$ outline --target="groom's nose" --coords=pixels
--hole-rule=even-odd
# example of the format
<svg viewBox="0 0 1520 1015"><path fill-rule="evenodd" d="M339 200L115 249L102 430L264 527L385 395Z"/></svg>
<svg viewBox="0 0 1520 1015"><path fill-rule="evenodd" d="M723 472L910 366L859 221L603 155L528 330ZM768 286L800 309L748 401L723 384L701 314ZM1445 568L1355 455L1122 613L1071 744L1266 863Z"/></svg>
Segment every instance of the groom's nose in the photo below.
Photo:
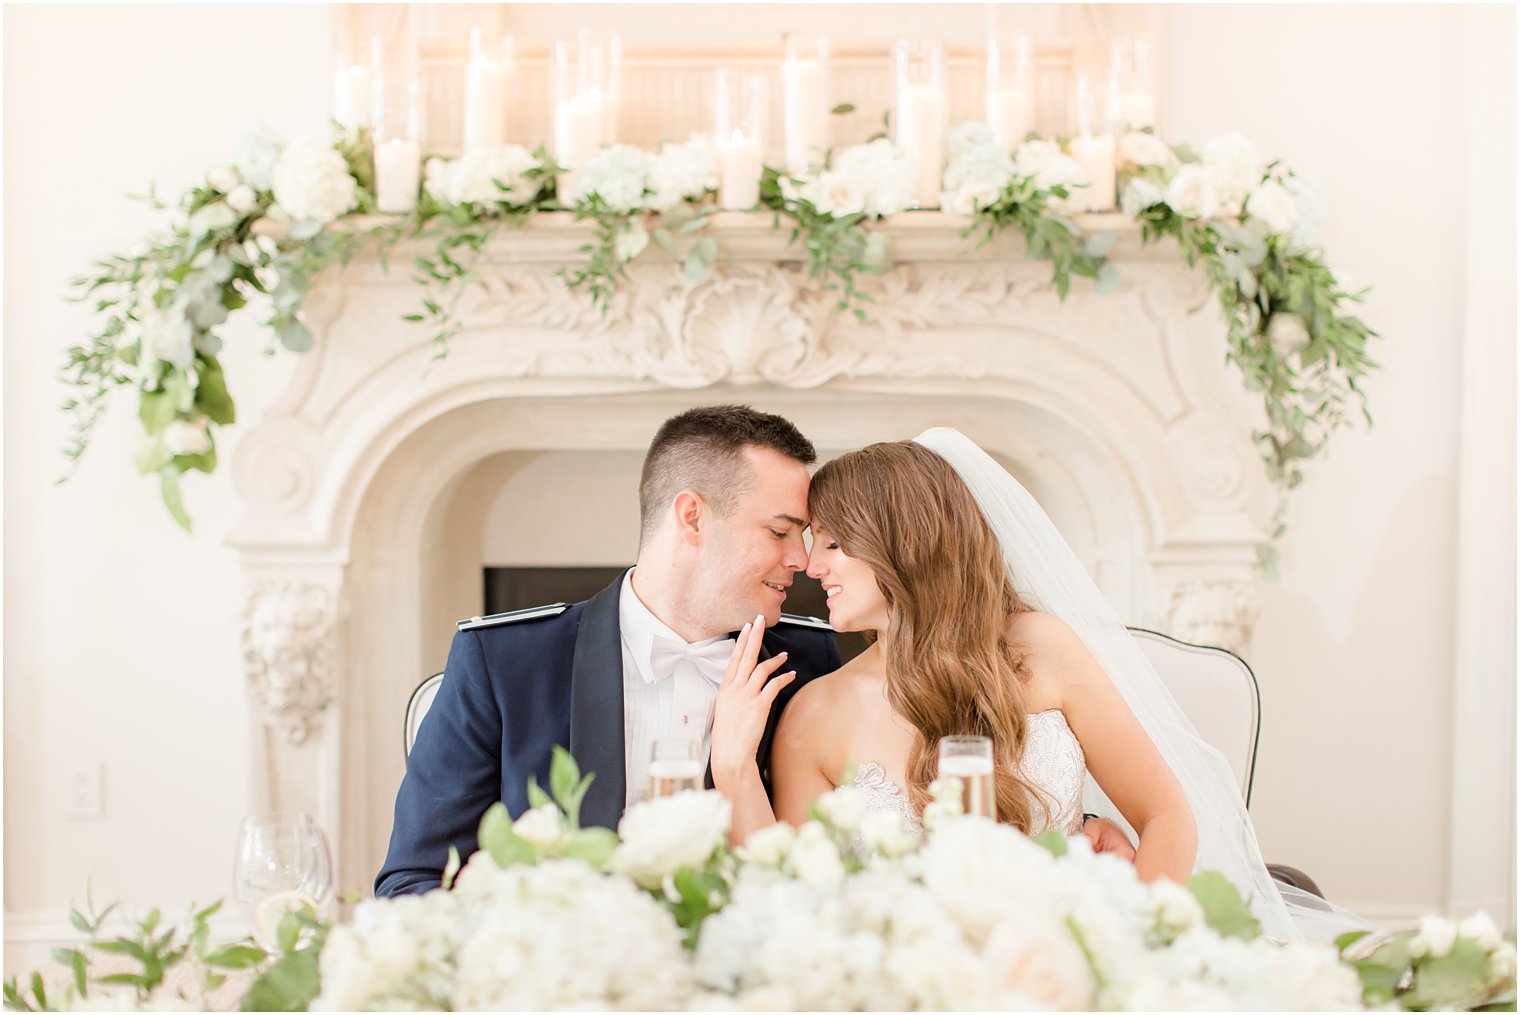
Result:
<svg viewBox="0 0 1520 1015"><path fill-rule="evenodd" d="M785 556L782 564L793 572L806 570L809 562L809 555L802 536L800 532L794 531L786 540Z"/></svg>

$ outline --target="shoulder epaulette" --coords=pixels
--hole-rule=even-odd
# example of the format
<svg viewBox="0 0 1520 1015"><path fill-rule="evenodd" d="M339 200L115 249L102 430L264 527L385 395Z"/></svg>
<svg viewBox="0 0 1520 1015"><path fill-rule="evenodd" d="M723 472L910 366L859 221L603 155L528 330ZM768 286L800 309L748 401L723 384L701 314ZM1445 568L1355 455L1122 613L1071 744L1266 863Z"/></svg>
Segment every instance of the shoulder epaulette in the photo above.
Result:
<svg viewBox="0 0 1520 1015"><path fill-rule="evenodd" d="M461 631L491 627L556 616L568 609L569 604L563 603L556 604L465 619L456 622L456 628Z"/></svg>
<svg viewBox="0 0 1520 1015"><path fill-rule="evenodd" d="M832 632L834 630L829 623L819 618L810 616L793 615L782 613L778 622L801 626Z"/></svg>

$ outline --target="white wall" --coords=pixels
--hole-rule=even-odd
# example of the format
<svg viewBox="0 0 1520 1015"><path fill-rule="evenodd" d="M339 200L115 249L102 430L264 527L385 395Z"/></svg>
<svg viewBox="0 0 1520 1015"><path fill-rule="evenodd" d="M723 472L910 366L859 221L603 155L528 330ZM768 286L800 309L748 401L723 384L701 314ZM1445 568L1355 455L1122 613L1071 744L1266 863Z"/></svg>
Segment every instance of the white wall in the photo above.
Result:
<svg viewBox="0 0 1520 1015"><path fill-rule="evenodd" d="M96 899L176 907L226 893L235 823L247 808L249 709L240 677L234 556L221 542L235 511L227 474L186 484L197 533L186 537L165 518L153 485L130 471L135 422L125 400L110 411L76 480L55 488L66 421L55 409L64 392L51 378L66 346L86 335L91 315L62 299L66 279L106 252L126 249L142 236L151 216L120 196L154 182L168 195L229 153L230 127L248 113L291 135L320 135L327 102L328 11L321 7L7 7L5 17L5 853L6 971L16 971L14 945L49 936L89 881ZM1515 37L1512 9L1187 7L1168 10L1162 124L1178 139L1237 129L1323 181L1332 211L1325 239L1336 266L1375 288L1364 317L1385 336L1374 348L1384 368L1367 383L1377 426L1342 435L1294 499L1280 582L1266 588L1253 661L1263 682L1266 722L1255 810L1268 858L1305 866L1338 901L1391 914L1442 907L1447 897L1459 413L1462 347L1475 290L1509 306L1508 327L1480 339L1513 346L1513 287L1469 286L1468 180L1513 187L1513 88L1490 129L1507 139L1510 169L1473 167L1474 132L1461 113L1489 83L1468 73L1474 38ZM227 365L243 419L252 421L281 388L289 362L260 358L263 337L247 325L230 331ZM104 765L104 816L69 821L63 806L74 769ZM1488 249L1514 252L1513 202ZM879 23L896 13L853 8L849 19ZM1514 491L1513 454L1493 486ZM532 22L573 16L535 7ZM221 445L224 462L235 449L236 428ZM753 33L752 14L736 13L734 23ZM946 29L974 39L978 24Z"/></svg>

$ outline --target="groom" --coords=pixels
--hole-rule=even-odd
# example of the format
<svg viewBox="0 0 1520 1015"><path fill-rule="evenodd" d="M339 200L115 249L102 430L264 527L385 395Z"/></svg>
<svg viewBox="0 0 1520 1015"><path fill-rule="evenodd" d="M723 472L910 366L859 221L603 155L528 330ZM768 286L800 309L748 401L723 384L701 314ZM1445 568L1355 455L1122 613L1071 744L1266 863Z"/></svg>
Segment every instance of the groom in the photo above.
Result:
<svg viewBox="0 0 1520 1015"><path fill-rule="evenodd" d="M788 420L741 406L712 406L684 412L664 422L647 451L640 483L641 534L637 565L592 599L460 622L437 696L420 729L398 794L388 855L375 883L376 896L420 893L439 886L450 845L464 858L475 851L478 824L487 807L501 799L514 817L526 810L529 777L547 787L552 748L567 745L583 772L596 774L581 807L582 824L615 828L625 808L644 796L652 745L656 740L689 739L702 759L708 758L714 703L738 629L758 615L765 617L764 656L786 651L797 676L776 699L757 754L763 777L777 720L790 697L807 681L842 664L832 631L825 622L780 613L794 574L806 568L808 467L817 459L813 446Z"/></svg>
<svg viewBox="0 0 1520 1015"><path fill-rule="evenodd" d="M742 405L691 409L664 422L647 451L640 483L641 534L637 565L592 599L459 622L440 690L418 734L398 796L388 856L374 884L377 897L422 892L438 887L451 845L465 858L476 850L478 823L488 807L500 799L514 818L528 808L526 789L530 776L546 787L553 746L567 745L583 772L596 774L581 807L582 824L615 828L625 808L644 796L652 743L667 739L691 739L700 758L708 758L714 705L737 630L760 614L765 617L764 658L785 650L796 677L775 700L756 756L768 790L770 744L781 712L802 684L842 664L832 631L823 621L781 614L788 585L808 565L802 530L807 526L808 467L817 459L813 446L789 421ZM1133 848L1114 824L1093 818L1083 828L1096 849L1133 858Z"/></svg>

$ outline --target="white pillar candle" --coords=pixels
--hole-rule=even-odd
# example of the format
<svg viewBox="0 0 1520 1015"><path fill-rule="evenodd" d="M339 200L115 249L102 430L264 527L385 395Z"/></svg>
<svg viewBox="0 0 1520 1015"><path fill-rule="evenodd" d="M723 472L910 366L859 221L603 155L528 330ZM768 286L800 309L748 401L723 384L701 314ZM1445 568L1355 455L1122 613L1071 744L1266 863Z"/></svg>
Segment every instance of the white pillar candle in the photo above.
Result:
<svg viewBox="0 0 1520 1015"><path fill-rule="evenodd" d="M1032 95L1025 89L1009 87L989 91L987 95L987 119L997 143L1003 149L1010 150L1022 143L1033 126L1033 108Z"/></svg>
<svg viewBox="0 0 1520 1015"><path fill-rule="evenodd" d="M377 206L381 213L409 213L416 208L420 179L420 144L415 140L396 138L377 145L374 150Z"/></svg>
<svg viewBox="0 0 1520 1015"><path fill-rule="evenodd" d="M782 65L785 147L787 168L795 172L811 166L821 166L824 153L828 146L828 116L825 67L819 59L786 59Z"/></svg>
<svg viewBox="0 0 1520 1015"><path fill-rule="evenodd" d="M939 204L944 163L943 150L945 127L945 99L941 90L932 84L911 84L900 88L898 97L896 143L910 154L918 169L915 208L937 208Z"/></svg>
<svg viewBox="0 0 1520 1015"><path fill-rule="evenodd" d="M575 96L559 105L556 112L555 134L556 156L561 164L572 170L580 169L601 148L605 130L605 105L599 93L594 90L586 94Z"/></svg>
<svg viewBox="0 0 1520 1015"><path fill-rule="evenodd" d="M1115 174L1115 143L1113 137L1106 135L1073 137L1069 143L1069 154L1081 167L1088 186L1077 191L1080 200L1084 200L1086 209L1090 211L1107 211L1115 208L1116 179Z"/></svg>
<svg viewBox="0 0 1520 1015"><path fill-rule="evenodd" d="M1123 117L1129 130L1136 131L1149 127L1154 127L1155 117L1155 105L1153 93L1146 91L1130 91L1123 96Z"/></svg>
<svg viewBox="0 0 1520 1015"><path fill-rule="evenodd" d="M343 126L353 128L371 126L372 116L373 81L369 70L358 64L337 70L335 77L335 105L334 118Z"/></svg>
<svg viewBox="0 0 1520 1015"><path fill-rule="evenodd" d="M505 144L507 132L507 108L510 68L506 62L493 60L483 56L476 56L467 63L464 111L464 147L467 149Z"/></svg>
<svg viewBox="0 0 1520 1015"><path fill-rule="evenodd" d="M719 206L726 210L750 210L758 204L760 183L763 171L763 146L760 140L735 130L730 137L717 143L720 166Z"/></svg>

